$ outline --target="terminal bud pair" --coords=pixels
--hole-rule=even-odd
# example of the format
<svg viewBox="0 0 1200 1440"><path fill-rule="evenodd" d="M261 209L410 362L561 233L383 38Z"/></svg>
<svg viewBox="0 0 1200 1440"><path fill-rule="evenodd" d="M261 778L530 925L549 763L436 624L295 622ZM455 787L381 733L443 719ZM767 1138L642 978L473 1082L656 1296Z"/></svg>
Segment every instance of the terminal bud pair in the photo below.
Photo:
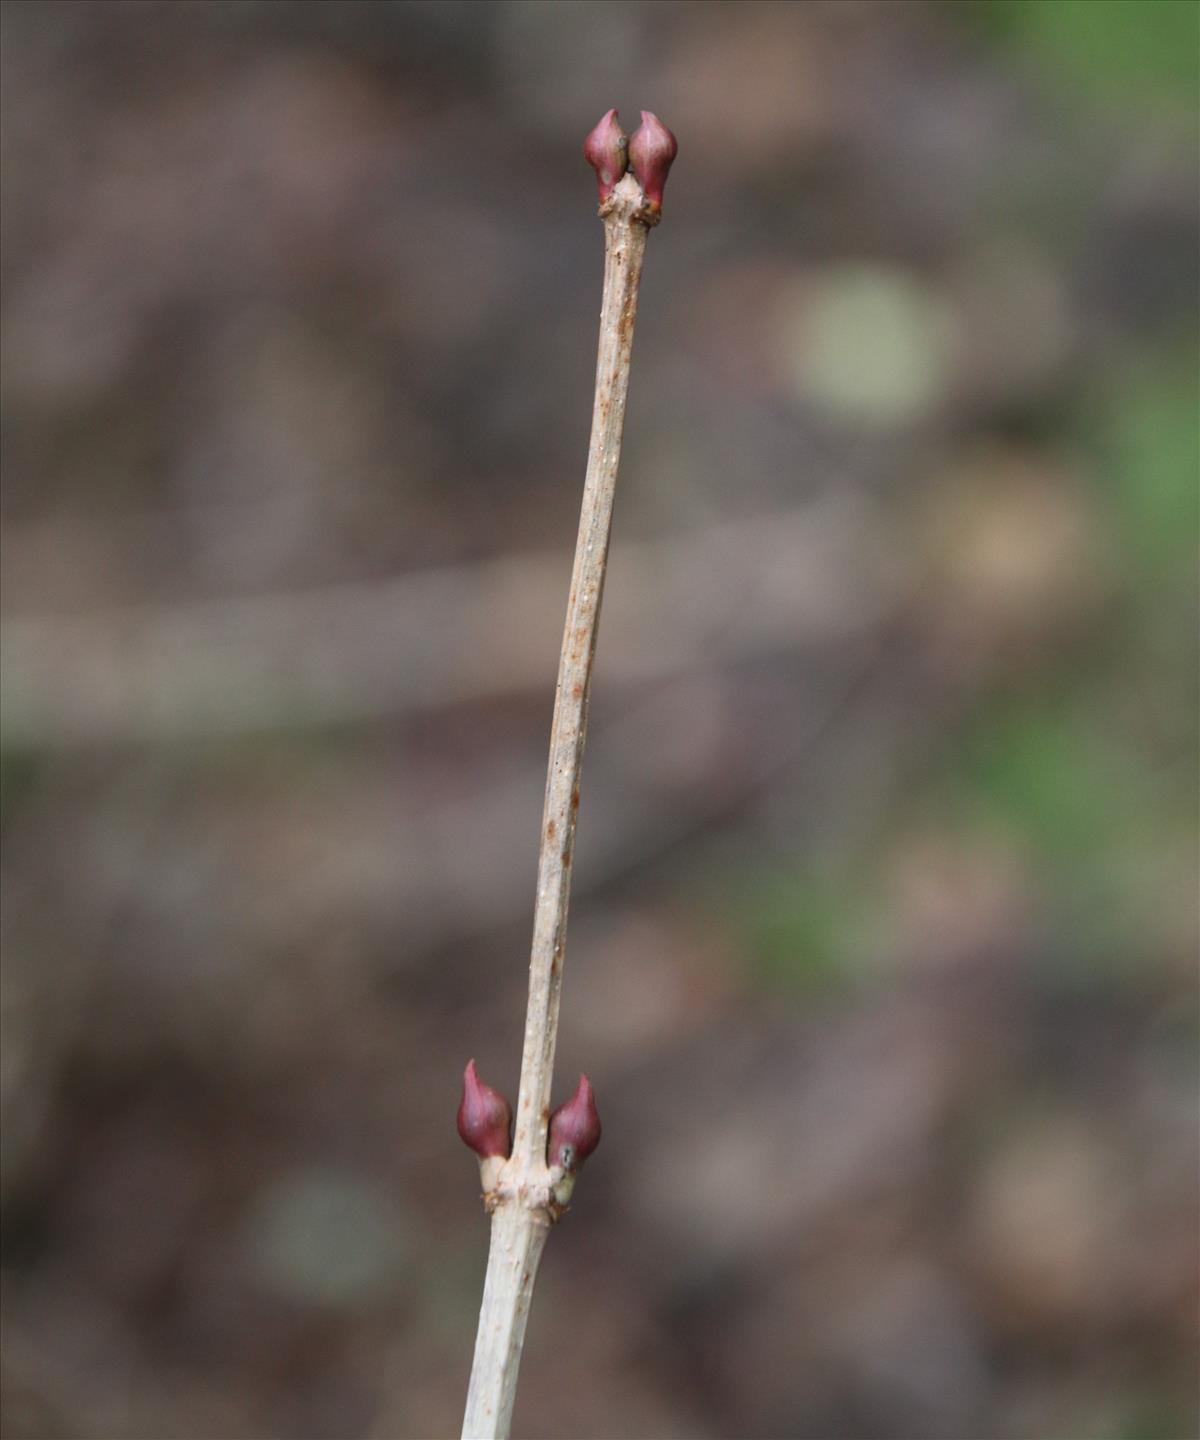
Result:
<svg viewBox="0 0 1200 1440"><path fill-rule="evenodd" d="M661 211L663 192L670 167L677 153L677 143L672 133L652 112L641 111L642 122L631 138L626 136L618 121L616 109L610 109L591 132L584 143L584 156L596 173L601 203L607 200L618 182L631 166L644 194L648 209L655 213Z"/></svg>

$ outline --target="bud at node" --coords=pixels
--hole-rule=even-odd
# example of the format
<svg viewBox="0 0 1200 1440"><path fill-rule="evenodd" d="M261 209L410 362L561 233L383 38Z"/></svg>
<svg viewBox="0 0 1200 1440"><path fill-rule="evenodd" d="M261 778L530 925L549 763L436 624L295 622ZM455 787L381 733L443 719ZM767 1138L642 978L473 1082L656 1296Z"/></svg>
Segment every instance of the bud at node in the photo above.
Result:
<svg viewBox="0 0 1200 1440"><path fill-rule="evenodd" d="M549 1122L548 1161L551 1166L560 1166L568 1172L576 1172L600 1142L601 1126L590 1081L582 1074L575 1094L552 1114Z"/></svg>
<svg viewBox="0 0 1200 1440"><path fill-rule="evenodd" d="M512 1109L505 1097L479 1080L473 1058L466 1067L464 1074L463 1093L457 1115L458 1132L464 1143L482 1159L493 1157L507 1158L511 1152Z"/></svg>
<svg viewBox="0 0 1200 1440"><path fill-rule="evenodd" d="M584 157L596 173L601 203L605 201L628 168L628 139L618 122L616 109L610 109L587 136L583 148Z"/></svg>
<svg viewBox="0 0 1200 1440"><path fill-rule="evenodd" d="M673 134L652 112L641 111L642 122L628 142L629 161L641 186L650 209L657 211L661 209L663 194L668 172L678 150L677 142Z"/></svg>

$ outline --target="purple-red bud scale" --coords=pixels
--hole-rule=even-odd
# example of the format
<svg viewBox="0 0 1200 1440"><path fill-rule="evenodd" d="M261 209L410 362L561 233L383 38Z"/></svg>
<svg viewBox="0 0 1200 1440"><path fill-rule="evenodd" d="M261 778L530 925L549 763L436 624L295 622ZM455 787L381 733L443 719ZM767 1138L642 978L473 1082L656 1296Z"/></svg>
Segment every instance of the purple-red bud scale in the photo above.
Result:
<svg viewBox="0 0 1200 1440"><path fill-rule="evenodd" d="M583 148L584 157L596 173L601 203L607 199L628 168L628 139L619 123L617 109L610 109L587 136Z"/></svg>
<svg viewBox="0 0 1200 1440"><path fill-rule="evenodd" d="M570 1099L553 1112L549 1120L548 1161L551 1166L560 1166L568 1172L576 1171L597 1146L601 1137L601 1125L591 1085L586 1075L581 1075L576 1092Z"/></svg>
<svg viewBox="0 0 1200 1440"><path fill-rule="evenodd" d="M642 122L628 141L629 161L640 184L650 208L656 211L661 209L663 194L668 172L678 150L677 142L673 134L652 112L641 111Z"/></svg>
<svg viewBox="0 0 1200 1440"><path fill-rule="evenodd" d="M464 1143L482 1159L497 1156L507 1158L511 1152L512 1109L505 1097L480 1080L473 1059L466 1066L464 1074L463 1093L457 1115L458 1132Z"/></svg>

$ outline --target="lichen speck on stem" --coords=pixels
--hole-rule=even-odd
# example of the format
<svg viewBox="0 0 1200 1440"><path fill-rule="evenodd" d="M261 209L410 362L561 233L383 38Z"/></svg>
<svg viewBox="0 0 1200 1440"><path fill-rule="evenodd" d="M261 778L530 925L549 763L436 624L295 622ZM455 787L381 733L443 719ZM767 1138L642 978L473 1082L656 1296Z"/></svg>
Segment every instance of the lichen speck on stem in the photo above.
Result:
<svg viewBox="0 0 1200 1440"><path fill-rule="evenodd" d="M564 1213L581 1167L600 1140L601 1125L590 1081L583 1075L573 1097L551 1113L551 1088L565 955L570 888L593 665L605 581L614 495L624 423L639 289L648 234L661 218L663 188L677 149L674 135L650 112L642 111L642 124L627 138L614 108L606 113L585 139L583 154L596 173L605 238L605 263L593 418L579 529L559 665L541 833L526 1022L515 1126L509 1139L509 1102L479 1079L473 1060L467 1068L459 1114L460 1135L479 1157L485 1204L492 1217L491 1243L463 1428L464 1440L498 1440L509 1435L520 1359L534 1282L549 1227Z"/></svg>

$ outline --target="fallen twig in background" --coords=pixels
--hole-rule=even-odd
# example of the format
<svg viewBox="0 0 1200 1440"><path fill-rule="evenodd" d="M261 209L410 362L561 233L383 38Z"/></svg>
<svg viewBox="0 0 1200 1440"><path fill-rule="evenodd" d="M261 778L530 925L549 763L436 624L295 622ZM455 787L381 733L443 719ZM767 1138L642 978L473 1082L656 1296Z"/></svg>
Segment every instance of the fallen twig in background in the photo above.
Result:
<svg viewBox="0 0 1200 1440"><path fill-rule="evenodd" d="M527 1014L515 1132L510 1141L508 1103L480 1083L469 1064L458 1122L461 1136L480 1155L485 1204L492 1215L492 1234L463 1431L472 1440L508 1436L529 1307L548 1228L565 1210L580 1166L598 1142L601 1130L589 1082L582 1076L575 1096L551 1115L549 1106L565 950L572 864L592 674L605 577L642 266L649 228L659 221L664 181L677 149L673 135L648 111L631 140L625 137L611 109L589 135L583 152L597 174L605 233L605 267L593 423L578 539L559 667L541 835Z"/></svg>
<svg viewBox="0 0 1200 1440"><path fill-rule="evenodd" d="M85 614L17 615L0 624L0 710L6 743L47 748L170 742L421 713L444 706L529 692L543 682L564 566L561 556L531 551L468 565L423 570L388 581L165 606L94 610ZM697 528L657 540L625 543L611 562L611 597L606 606L605 677L610 686L652 681L744 659L853 640L888 620L910 584L904 560L888 543L889 517L861 497L844 493L764 515Z"/></svg>

